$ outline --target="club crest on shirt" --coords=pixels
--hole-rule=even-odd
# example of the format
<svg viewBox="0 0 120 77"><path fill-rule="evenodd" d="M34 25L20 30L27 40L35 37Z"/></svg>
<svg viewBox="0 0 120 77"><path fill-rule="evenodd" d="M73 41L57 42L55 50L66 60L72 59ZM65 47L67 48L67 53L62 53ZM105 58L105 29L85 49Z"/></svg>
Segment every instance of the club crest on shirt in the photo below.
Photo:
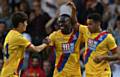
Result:
<svg viewBox="0 0 120 77"><path fill-rule="evenodd" d="M98 42L92 39L88 39L88 47L92 50L96 50L97 43Z"/></svg>
<svg viewBox="0 0 120 77"><path fill-rule="evenodd" d="M74 43L63 43L62 45L62 49L63 53L73 53L74 51L74 45L75 47Z"/></svg>

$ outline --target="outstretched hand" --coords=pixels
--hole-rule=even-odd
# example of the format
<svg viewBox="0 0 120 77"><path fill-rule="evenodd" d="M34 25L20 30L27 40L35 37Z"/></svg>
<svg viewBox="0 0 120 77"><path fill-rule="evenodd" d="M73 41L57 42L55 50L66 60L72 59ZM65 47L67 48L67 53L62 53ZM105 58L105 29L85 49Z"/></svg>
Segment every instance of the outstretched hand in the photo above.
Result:
<svg viewBox="0 0 120 77"><path fill-rule="evenodd" d="M50 42L50 40L48 36L44 39L43 40L42 42L46 44L49 44Z"/></svg>

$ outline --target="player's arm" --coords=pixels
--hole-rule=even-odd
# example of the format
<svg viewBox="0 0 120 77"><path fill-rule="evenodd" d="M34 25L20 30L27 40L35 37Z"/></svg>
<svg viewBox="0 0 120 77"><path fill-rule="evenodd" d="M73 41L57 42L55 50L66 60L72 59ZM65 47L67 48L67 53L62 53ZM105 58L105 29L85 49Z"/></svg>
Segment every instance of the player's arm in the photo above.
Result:
<svg viewBox="0 0 120 77"><path fill-rule="evenodd" d="M120 55L119 57L120 53L120 48L118 47L117 46L115 41L113 37L111 36L113 35L108 35L107 41L107 45L108 49L112 52L112 55L105 55L101 56L103 55L95 57L94 60L97 64L98 63L104 60L109 61L115 61L120 59Z"/></svg>
<svg viewBox="0 0 120 77"><path fill-rule="evenodd" d="M56 35L54 31L53 33L48 36L50 37L45 37L47 38L43 39L43 43L41 45L37 46L35 46L32 44L28 46L28 49L33 51L40 52L48 46L53 46L54 41L53 43L53 41Z"/></svg>
<svg viewBox="0 0 120 77"><path fill-rule="evenodd" d="M24 47L30 51L34 51L39 52L43 50L43 49L47 47L47 46L50 42L51 41L47 38L49 37L47 37L44 39L42 44L37 46L36 46L32 44L31 43L30 41L25 38L21 35L20 34L17 38L16 36L16 40L15 40L18 46L20 46Z"/></svg>
<svg viewBox="0 0 120 77"><path fill-rule="evenodd" d="M112 52L117 52L111 55L99 56L98 56L93 59L95 61L93 62L99 63L104 60L107 61L115 61L120 60L120 55L119 57L120 53L118 50L118 48L114 48L116 49L112 50Z"/></svg>
<svg viewBox="0 0 120 77"><path fill-rule="evenodd" d="M27 47L28 49L33 51L40 52L46 48L50 42L50 40L47 36L44 40L43 38L43 43L40 45L36 46L32 44L31 44Z"/></svg>
<svg viewBox="0 0 120 77"><path fill-rule="evenodd" d="M106 56L101 56L101 59L108 61L115 61L120 60L120 58L119 54L120 56L119 47L116 48L110 51L115 52L113 54L109 56L110 55Z"/></svg>
<svg viewBox="0 0 120 77"><path fill-rule="evenodd" d="M108 56L104 56L103 59L109 61L115 61L119 59L120 59L119 54L120 56L120 49L116 44L114 37L113 38L112 34L109 34L108 37L107 41L108 39L107 44L107 45L109 49L112 53L113 54L109 56L108 54Z"/></svg>
<svg viewBox="0 0 120 77"><path fill-rule="evenodd" d="M120 60L120 47L118 47L116 48L112 50L111 50L113 55L111 56L107 56L106 55L105 60L112 61Z"/></svg>
<svg viewBox="0 0 120 77"><path fill-rule="evenodd" d="M30 44L27 48L28 50L33 51L40 52L48 46L46 43L44 43L38 46L34 46L33 44Z"/></svg>

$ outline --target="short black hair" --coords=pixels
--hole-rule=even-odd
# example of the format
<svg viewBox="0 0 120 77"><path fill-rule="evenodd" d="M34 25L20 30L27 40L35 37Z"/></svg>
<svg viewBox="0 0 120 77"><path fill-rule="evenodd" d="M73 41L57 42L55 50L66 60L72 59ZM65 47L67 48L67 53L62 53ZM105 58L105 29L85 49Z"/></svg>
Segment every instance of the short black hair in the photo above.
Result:
<svg viewBox="0 0 120 77"><path fill-rule="evenodd" d="M93 14L89 14L87 18L90 19L91 19L96 22L102 22L102 18L100 14L96 13L91 13Z"/></svg>
<svg viewBox="0 0 120 77"><path fill-rule="evenodd" d="M28 18L27 14L26 14L23 12L19 12L14 14L13 13L12 19L12 23L14 28L17 28L19 23L22 22L22 23L27 20L28 20Z"/></svg>

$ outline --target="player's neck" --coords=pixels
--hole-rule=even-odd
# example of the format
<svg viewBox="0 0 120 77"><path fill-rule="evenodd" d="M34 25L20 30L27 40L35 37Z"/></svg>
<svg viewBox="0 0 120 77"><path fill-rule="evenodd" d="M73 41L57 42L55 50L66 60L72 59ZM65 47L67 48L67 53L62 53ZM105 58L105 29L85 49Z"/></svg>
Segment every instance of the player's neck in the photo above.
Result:
<svg viewBox="0 0 120 77"><path fill-rule="evenodd" d="M99 33L103 31L101 30L103 29L99 28L92 33Z"/></svg>
<svg viewBox="0 0 120 77"><path fill-rule="evenodd" d="M98 30L94 33L100 33L101 31L102 30Z"/></svg>
<svg viewBox="0 0 120 77"><path fill-rule="evenodd" d="M72 33L73 31L73 29L69 30L65 31L67 30L61 30L61 33L65 35L68 35Z"/></svg>
<svg viewBox="0 0 120 77"><path fill-rule="evenodd" d="M20 33L24 32L19 28L13 28L13 30L15 30Z"/></svg>

